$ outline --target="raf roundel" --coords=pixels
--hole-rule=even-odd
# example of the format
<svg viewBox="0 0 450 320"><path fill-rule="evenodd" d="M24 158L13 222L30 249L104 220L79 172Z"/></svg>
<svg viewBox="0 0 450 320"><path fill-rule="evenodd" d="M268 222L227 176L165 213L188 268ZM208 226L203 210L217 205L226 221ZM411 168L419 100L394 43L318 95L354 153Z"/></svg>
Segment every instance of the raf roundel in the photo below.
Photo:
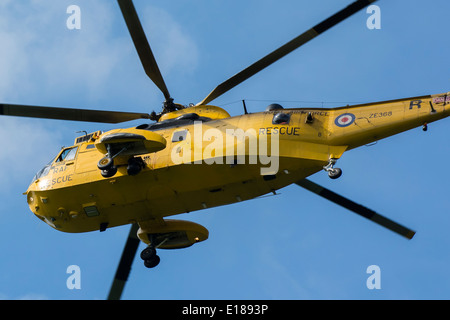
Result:
<svg viewBox="0 0 450 320"><path fill-rule="evenodd" d="M355 115L351 113L346 113L339 116L335 119L335 124L340 127L346 127L352 124L355 120Z"/></svg>

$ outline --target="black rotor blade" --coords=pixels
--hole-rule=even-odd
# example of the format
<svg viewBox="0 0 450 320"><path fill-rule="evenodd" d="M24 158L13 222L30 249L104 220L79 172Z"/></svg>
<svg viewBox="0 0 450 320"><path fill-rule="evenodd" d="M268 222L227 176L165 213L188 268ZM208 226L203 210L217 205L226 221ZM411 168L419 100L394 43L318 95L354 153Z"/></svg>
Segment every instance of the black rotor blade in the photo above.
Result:
<svg viewBox="0 0 450 320"><path fill-rule="evenodd" d="M25 117L51 119L79 121L105 123L117 123L140 119L150 119L150 115L145 113L137 113L112 111L65 108L22 105L10 104L0 104L0 115L16 116Z"/></svg>
<svg viewBox="0 0 450 320"><path fill-rule="evenodd" d="M202 101L196 105L205 105L257 73L283 57L308 42L312 39L341 22L370 4L378 0L358 0L348 6L315 26L287 43L264 57L219 85Z"/></svg>
<svg viewBox="0 0 450 320"><path fill-rule="evenodd" d="M316 194L341 206L356 213L361 216L366 218L408 239L412 239L415 234L415 232L379 214L374 211L356 203L321 186L307 179L304 179L296 182L296 184Z"/></svg>
<svg viewBox="0 0 450 320"><path fill-rule="evenodd" d="M170 101L171 97L167 88L149 44L132 1L130 0L118 0L119 5L127 26L142 64L146 73L149 77L162 92L164 94L166 101Z"/></svg>
<svg viewBox="0 0 450 320"><path fill-rule="evenodd" d="M115 276L108 296L108 300L120 300L123 290L131 270L131 266L135 257L140 241L137 236L137 232L139 228L138 224L136 223L131 226L131 227L126 244L125 245Z"/></svg>

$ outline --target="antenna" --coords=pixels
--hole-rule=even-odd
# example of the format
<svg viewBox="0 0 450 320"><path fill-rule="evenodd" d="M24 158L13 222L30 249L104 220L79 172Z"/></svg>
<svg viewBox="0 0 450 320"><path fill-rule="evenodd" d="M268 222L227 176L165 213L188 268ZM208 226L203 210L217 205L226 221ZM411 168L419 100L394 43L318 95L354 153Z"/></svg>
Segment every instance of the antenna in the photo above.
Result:
<svg viewBox="0 0 450 320"><path fill-rule="evenodd" d="M244 109L244 113L247 114L248 114L247 108L246 107L245 100L242 100Z"/></svg>

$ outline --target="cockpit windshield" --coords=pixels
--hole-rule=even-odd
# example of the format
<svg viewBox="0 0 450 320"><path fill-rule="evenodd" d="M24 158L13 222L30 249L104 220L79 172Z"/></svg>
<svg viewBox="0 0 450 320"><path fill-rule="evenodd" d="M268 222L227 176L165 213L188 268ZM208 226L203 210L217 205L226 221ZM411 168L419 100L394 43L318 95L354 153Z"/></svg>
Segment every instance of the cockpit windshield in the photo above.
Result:
<svg viewBox="0 0 450 320"><path fill-rule="evenodd" d="M35 175L32 181L33 182L42 177L46 176L49 172L52 166L53 162L57 162L56 163L64 161L70 161L75 159L77 153L78 147L70 147L72 148L67 148L60 152L56 159L54 158L43 168Z"/></svg>
<svg viewBox="0 0 450 320"><path fill-rule="evenodd" d="M33 182L42 177L42 176L46 176L49 172L50 169L53 162L53 158L46 166L36 173L34 177L33 178L32 182Z"/></svg>

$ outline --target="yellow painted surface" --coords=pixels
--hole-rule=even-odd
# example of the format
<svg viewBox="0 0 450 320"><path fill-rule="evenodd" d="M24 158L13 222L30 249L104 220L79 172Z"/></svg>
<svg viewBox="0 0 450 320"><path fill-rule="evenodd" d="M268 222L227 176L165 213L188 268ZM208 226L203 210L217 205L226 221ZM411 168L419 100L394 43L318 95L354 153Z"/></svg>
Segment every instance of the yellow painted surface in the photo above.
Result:
<svg viewBox="0 0 450 320"><path fill-rule="evenodd" d="M125 162L121 161L117 172L112 178L103 178L96 163L104 156L105 150L100 140L106 133L76 145L78 149L74 160L53 162L47 172L32 183L27 190L27 198L30 209L41 219L58 230L68 232L83 232L99 230L101 224L106 224L110 227L137 222L143 225L151 221L163 221L164 217L247 200L275 191L321 170L330 158L339 158L346 151L430 122L447 117L450 113L450 101L445 99L445 94L440 94L357 106L328 109L284 109L230 117L224 109L211 106L199 106L176 111L163 116L159 122L176 118L185 113L197 113L201 116L213 119L200 125L169 126L153 132L134 128L120 129L115 132L143 133L148 144L165 143L165 148L148 149L150 153L129 155L140 156L145 162L145 168L137 176L128 176ZM275 124L271 121L277 113L289 114L289 124ZM263 163L264 157L277 156L277 167L262 176L262 168L268 169L275 161ZM267 154L263 154L260 143L267 141ZM229 153L231 147L245 152ZM117 141L114 143L129 143L134 141ZM272 149L276 142L279 148Z"/></svg>
<svg viewBox="0 0 450 320"><path fill-rule="evenodd" d="M195 113L203 117L207 117L213 119L222 119L230 117L229 113L223 109L219 107L207 105L201 106L195 106L175 111L162 115L158 122L161 122L170 119L174 119L184 114L191 113Z"/></svg>

